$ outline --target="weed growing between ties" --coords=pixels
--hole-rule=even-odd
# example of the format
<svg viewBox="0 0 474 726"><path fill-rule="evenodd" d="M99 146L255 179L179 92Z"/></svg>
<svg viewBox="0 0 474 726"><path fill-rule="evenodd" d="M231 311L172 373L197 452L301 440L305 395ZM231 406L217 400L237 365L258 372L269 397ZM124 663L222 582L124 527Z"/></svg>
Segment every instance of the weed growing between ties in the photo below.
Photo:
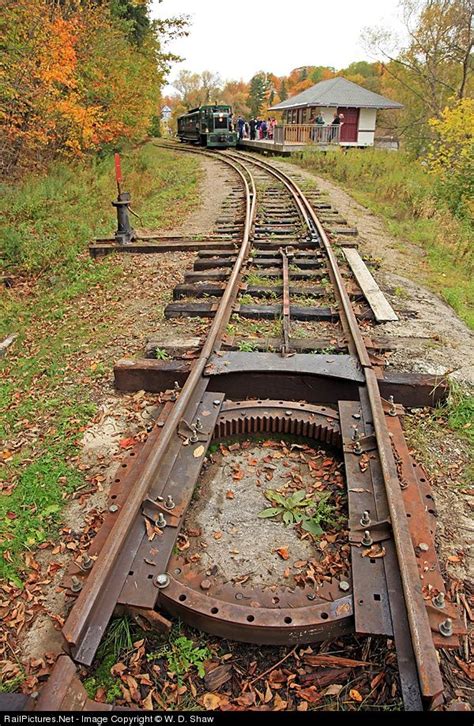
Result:
<svg viewBox="0 0 474 726"><path fill-rule="evenodd" d="M280 491L268 489L264 495L273 506L263 510L257 515L261 518L280 518L286 526L301 524L302 529L317 537L324 533L323 527L334 527L337 523L334 514L334 507L329 503L330 494L328 493L317 496L308 496L305 490L299 490L286 496Z"/></svg>
<svg viewBox="0 0 474 726"><path fill-rule="evenodd" d="M403 152L395 153L366 149L352 150L348 154L338 153L323 154L312 151L304 152L301 157L292 159L292 163L341 183L356 200L383 218L390 233L398 238L420 246L426 253L427 265L420 269L420 264L416 268L417 279L422 275L423 281L444 298L466 322L473 329L474 319L472 304L474 292L473 283L474 249L472 227L472 211L468 203L462 206L454 206L447 187L427 172L426 168Z"/></svg>
<svg viewBox="0 0 474 726"><path fill-rule="evenodd" d="M16 332L20 336L1 363L3 382L0 391L0 406L4 412L0 428L1 491L0 504L0 576L20 584L19 572L24 568L24 552L46 544L56 533L66 499L85 483L84 474L76 467L82 433L96 411L94 387L106 381L111 374L111 362L100 361L100 348L118 332L115 307L121 298L124 275L120 257L110 257L98 262L91 261L85 251L86 243L99 233L113 231L115 222L110 200L116 195L113 173L113 159L77 168L60 165L52 167L47 177L32 177L20 186L5 187L6 238L5 273L13 281L2 297L0 335ZM195 160L146 145L129 153L122 161L136 209L147 225L171 224L196 202L197 166Z"/></svg>

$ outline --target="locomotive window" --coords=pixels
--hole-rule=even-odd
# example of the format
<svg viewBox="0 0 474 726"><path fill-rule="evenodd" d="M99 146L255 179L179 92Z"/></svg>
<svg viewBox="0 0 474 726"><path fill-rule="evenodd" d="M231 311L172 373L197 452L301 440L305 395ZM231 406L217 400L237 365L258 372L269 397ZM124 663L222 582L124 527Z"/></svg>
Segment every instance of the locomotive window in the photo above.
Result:
<svg viewBox="0 0 474 726"><path fill-rule="evenodd" d="M228 119L226 115L225 117L221 115L219 116L215 116L214 119L214 128L217 129L227 129L228 127Z"/></svg>

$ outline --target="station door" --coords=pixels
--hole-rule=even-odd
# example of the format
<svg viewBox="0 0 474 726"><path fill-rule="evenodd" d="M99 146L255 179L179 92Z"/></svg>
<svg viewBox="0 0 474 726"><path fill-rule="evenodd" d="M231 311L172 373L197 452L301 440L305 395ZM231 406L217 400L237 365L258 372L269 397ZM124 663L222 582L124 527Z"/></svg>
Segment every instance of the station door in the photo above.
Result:
<svg viewBox="0 0 474 726"><path fill-rule="evenodd" d="M341 129L340 142L357 142L358 134L359 110L360 109L354 108L338 107L338 113L344 113L344 122Z"/></svg>

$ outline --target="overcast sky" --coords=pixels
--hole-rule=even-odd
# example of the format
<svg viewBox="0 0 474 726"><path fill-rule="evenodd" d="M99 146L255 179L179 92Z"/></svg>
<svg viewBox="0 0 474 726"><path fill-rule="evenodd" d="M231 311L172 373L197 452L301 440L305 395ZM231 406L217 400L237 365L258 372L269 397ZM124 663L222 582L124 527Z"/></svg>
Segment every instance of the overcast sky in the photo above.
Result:
<svg viewBox="0 0 474 726"><path fill-rule="evenodd" d="M169 49L186 59L173 67L170 76L172 82L181 68L200 73L205 70L218 72L224 80L249 80L256 71L264 70L280 76L288 74L293 68L305 65L327 65L341 68L356 60L374 60L367 55L361 40L361 30L367 26L380 25L400 32L397 8L399 0L262 0L237 0L162 0L152 0L152 17L166 17L183 14L191 16L190 36L171 42ZM167 92L174 91L168 87Z"/></svg>

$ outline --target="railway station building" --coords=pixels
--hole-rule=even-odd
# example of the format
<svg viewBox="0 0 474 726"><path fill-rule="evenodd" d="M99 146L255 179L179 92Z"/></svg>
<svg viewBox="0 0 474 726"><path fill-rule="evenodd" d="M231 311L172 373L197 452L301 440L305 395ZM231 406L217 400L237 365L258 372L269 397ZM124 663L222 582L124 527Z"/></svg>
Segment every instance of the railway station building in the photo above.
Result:
<svg viewBox="0 0 474 726"><path fill-rule="evenodd" d="M335 145L351 147L370 147L374 145L377 116L377 110L396 109L403 108L402 104L366 89L342 77L338 77L318 83L295 96L287 99L270 108L269 112L281 112L282 120L274 130L274 143L278 145L302 145L310 143L325 146ZM335 112L343 115L343 123L336 127L332 125ZM325 123L315 128L314 120L320 113Z"/></svg>

